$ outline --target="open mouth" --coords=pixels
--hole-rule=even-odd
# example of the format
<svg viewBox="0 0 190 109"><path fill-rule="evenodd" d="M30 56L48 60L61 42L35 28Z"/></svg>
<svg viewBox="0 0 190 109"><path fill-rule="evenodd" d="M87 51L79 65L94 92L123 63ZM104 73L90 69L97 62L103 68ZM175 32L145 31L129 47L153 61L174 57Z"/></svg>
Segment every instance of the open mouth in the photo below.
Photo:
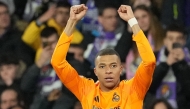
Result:
<svg viewBox="0 0 190 109"><path fill-rule="evenodd" d="M107 77L106 79L105 77L106 82L112 82L113 80L113 78L111 77Z"/></svg>

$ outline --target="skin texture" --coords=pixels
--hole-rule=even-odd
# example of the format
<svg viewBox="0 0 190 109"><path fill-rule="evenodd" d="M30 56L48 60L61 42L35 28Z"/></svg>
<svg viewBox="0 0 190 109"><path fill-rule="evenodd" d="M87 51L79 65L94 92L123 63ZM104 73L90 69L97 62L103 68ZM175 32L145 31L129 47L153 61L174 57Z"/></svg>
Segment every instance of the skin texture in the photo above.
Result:
<svg viewBox="0 0 190 109"><path fill-rule="evenodd" d="M122 72L122 68L123 68L119 59L116 55L107 55L103 56L98 56L96 60L96 65L94 71L100 82L100 89L103 91L109 91L115 88L119 83L120 79L120 73ZM71 7L70 16L70 17L64 30L64 32L67 36L71 36L75 26L76 26L77 22L84 17L88 8L83 4L81 5L76 5ZM123 5L122 4L118 10L117 10L119 15L123 20L127 22L130 19L134 17L133 11L132 10L130 6ZM133 34L135 35L141 30L138 24L135 24L132 28Z"/></svg>
<svg viewBox="0 0 190 109"><path fill-rule="evenodd" d="M106 55L104 56L98 56L95 63L96 63L96 68L95 66L94 71L100 82L101 83L100 86L102 90L107 91L111 89L113 89L118 86L118 85L120 81L120 75L122 71L122 68L121 63L118 56L116 55Z"/></svg>
<svg viewBox="0 0 190 109"><path fill-rule="evenodd" d="M154 108L155 109L167 109L167 108L164 103L160 102L161 103L156 104Z"/></svg>
<svg viewBox="0 0 190 109"><path fill-rule="evenodd" d="M65 27L69 17L69 13L70 9L65 7L58 7L57 9L55 5L53 5L41 16L40 17L38 20L42 23L46 22L47 21L52 18L54 18L56 23L63 27Z"/></svg>
<svg viewBox="0 0 190 109"><path fill-rule="evenodd" d="M69 10L70 12L69 8L60 7L56 9L56 11L55 18L54 18L57 24L58 24L63 27L65 27L68 19L69 17Z"/></svg>
<svg viewBox="0 0 190 109"><path fill-rule="evenodd" d="M103 27L105 31L112 32L115 30L118 24L118 14L116 9L112 8L109 8L105 9L101 17L100 15L98 18L98 20Z"/></svg>
<svg viewBox="0 0 190 109"><path fill-rule="evenodd" d="M50 60L56 45L58 40L58 38L57 34L53 34L47 38L41 38L42 43L46 42L49 43L45 48L44 47L40 56L39 60L37 60L36 65L40 68L49 60Z"/></svg>
<svg viewBox="0 0 190 109"><path fill-rule="evenodd" d="M16 73L18 69L18 65L10 64L6 65L2 65L0 68L0 76L5 83L5 84L9 86L9 84L10 86L15 78Z"/></svg>
<svg viewBox="0 0 190 109"><path fill-rule="evenodd" d="M169 52L169 54L166 62L167 62L168 65L171 65L179 61L183 60L185 56L184 52L182 48L177 48L173 49L172 47L173 43L178 43L182 45L183 47L185 43L185 40L183 34L179 32L175 31L168 31L166 34L166 36L164 40L164 44Z"/></svg>
<svg viewBox="0 0 190 109"><path fill-rule="evenodd" d="M138 10L135 11L134 14L139 24L140 28L144 31L148 31L150 27L150 17L148 13L146 11L138 9Z"/></svg>
<svg viewBox="0 0 190 109"><path fill-rule="evenodd" d="M7 28L10 24L10 18L8 10L5 6L0 6L0 29L5 28Z"/></svg>
<svg viewBox="0 0 190 109"><path fill-rule="evenodd" d="M18 104L17 97L17 93L13 90L7 90L3 92L1 96L1 109L7 109L12 106L14 106Z"/></svg>

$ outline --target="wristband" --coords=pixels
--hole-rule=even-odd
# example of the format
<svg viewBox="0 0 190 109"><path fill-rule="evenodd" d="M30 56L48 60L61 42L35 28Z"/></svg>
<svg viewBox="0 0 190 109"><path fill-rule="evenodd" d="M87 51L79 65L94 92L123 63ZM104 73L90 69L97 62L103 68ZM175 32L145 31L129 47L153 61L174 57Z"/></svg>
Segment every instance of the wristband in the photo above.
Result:
<svg viewBox="0 0 190 109"><path fill-rule="evenodd" d="M130 27L134 26L135 24L139 24L138 23L135 17L132 18L128 20L128 25L129 23Z"/></svg>

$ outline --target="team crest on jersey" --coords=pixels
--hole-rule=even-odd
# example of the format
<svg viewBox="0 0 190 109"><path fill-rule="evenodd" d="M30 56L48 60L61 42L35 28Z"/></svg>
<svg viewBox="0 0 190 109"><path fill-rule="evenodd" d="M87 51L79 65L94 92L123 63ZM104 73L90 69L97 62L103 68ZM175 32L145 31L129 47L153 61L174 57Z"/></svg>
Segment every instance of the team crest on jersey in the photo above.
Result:
<svg viewBox="0 0 190 109"><path fill-rule="evenodd" d="M118 102L120 100L120 96L118 95L116 94L118 93L114 93L112 100L114 102Z"/></svg>

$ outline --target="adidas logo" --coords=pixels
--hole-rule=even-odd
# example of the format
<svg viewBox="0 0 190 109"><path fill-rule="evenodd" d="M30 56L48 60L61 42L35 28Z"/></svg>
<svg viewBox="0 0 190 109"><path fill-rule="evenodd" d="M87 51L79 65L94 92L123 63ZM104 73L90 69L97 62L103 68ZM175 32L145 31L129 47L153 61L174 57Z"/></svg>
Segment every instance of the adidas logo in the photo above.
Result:
<svg viewBox="0 0 190 109"><path fill-rule="evenodd" d="M99 102L99 96L97 96L93 99L97 102Z"/></svg>

